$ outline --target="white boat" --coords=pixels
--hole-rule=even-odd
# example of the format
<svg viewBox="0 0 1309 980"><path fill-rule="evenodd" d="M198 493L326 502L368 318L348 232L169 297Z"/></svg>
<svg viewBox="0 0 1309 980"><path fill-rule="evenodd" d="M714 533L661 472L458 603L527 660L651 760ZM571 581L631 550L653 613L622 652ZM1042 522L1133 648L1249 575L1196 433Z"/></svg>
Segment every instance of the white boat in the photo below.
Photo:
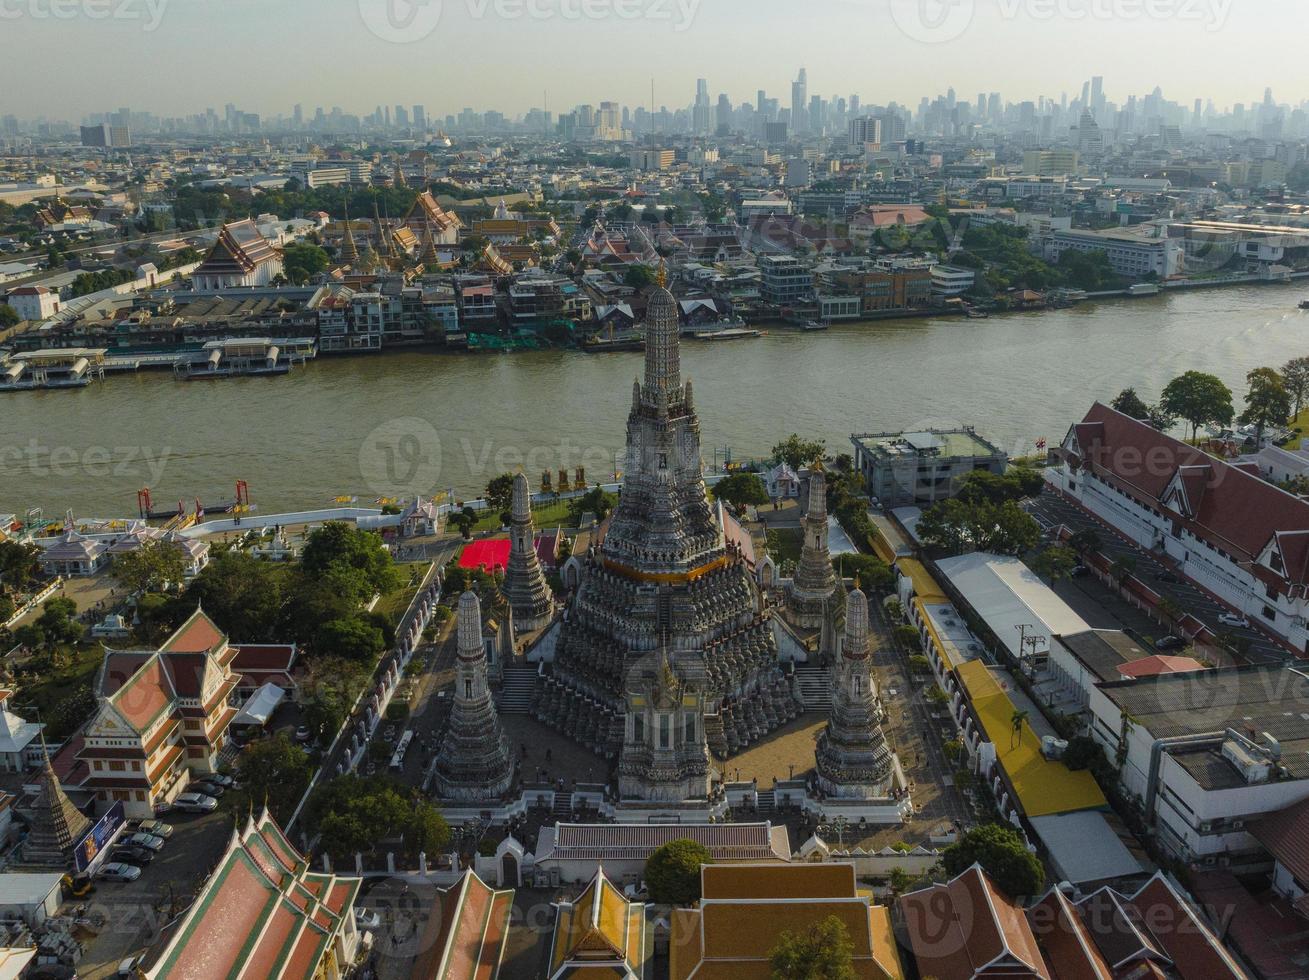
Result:
<svg viewBox="0 0 1309 980"><path fill-rule="evenodd" d="M750 328L728 328L717 330L699 331L693 335L696 340L718 341L753 338L761 336L762 331Z"/></svg>
<svg viewBox="0 0 1309 980"><path fill-rule="evenodd" d="M831 326L829 322L825 320L821 321L809 320L802 324L802 329L806 331L820 331L827 330Z"/></svg>

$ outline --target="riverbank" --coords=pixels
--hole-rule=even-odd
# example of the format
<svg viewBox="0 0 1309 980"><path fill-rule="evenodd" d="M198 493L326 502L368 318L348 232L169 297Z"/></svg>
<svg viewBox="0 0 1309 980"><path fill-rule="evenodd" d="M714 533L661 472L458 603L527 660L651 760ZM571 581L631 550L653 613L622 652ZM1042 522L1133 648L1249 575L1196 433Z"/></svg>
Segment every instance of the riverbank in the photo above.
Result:
<svg viewBox="0 0 1309 980"><path fill-rule="evenodd" d="M168 384L155 377L131 374L75 391L33 392L5 400L6 424L0 434L0 513L19 513L38 505L49 515L135 513L136 490L149 486L158 502L228 495L236 479L246 479L259 513L319 509L341 496L356 496L365 507L379 498L452 490L460 497L475 497L493 475L521 467L535 482L541 471L585 467L589 483L616 479L633 381L643 367L641 352L613 353L600 357L556 349L496 357L404 350L367 357L318 359L277 380L238 377L214 385ZM826 331L775 330L744 343L685 343L682 371L694 381L706 462L767 454L780 431L825 438L831 452L849 451L849 433L971 424L1014 456L1032 454L1037 439L1058 440L1096 399L1108 400L1128 385L1153 401L1170 378L1190 369L1214 372L1239 394L1248 370L1309 354L1309 314L1297 310L1299 287L1246 286L1221 291L1173 291L1152 298L1100 300L1069 308L967 321L936 317L834 325Z"/></svg>

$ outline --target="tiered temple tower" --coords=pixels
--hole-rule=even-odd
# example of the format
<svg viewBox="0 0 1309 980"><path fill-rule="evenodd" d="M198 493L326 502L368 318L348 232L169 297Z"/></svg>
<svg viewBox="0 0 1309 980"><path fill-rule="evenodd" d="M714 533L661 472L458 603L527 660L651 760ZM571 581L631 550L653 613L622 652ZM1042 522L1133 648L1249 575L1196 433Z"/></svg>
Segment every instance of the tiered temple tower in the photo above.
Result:
<svg viewBox="0 0 1309 980"><path fill-rule="evenodd" d="M833 700L828 725L819 738L816 750L816 765L819 784L827 794L844 798L883 798L892 795L896 759L887 744L881 726L886 718L871 671L871 659L868 602L865 594L857 587L847 595L844 635L839 656L832 670Z"/></svg>
<svg viewBox="0 0 1309 980"><path fill-rule="evenodd" d="M44 867L59 870L71 870L73 866L73 846L91 826L91 822L72 802L64 792L47 753L39 780L40 788L33 807L33 818L30 832L22 846L21 863L27 867Z"/></svg>
<svg viewBox="0 0 1309 980"><path fill-rule="evenodd" d="M808 485L808 503L802 523L803 539L801 555L786 595L786 616L793 624L802 629L821 629L829 608L836 598L836 581L828 545L828 520L827 516L825 474L819 465L811 469Z"/></svg>
<svg viewBox="0 0 1309 980"><path fill-rule="evenodd" d="M457 655L454 697L449 723L436 755L435 782L438 799L456 801L483 801L505 797L514 782L515 766L492 700L487 678L487 667L483 639L480 601L471 590L460 597L457 614Z"/></svg>
<svg viewBox="0 0 1309 980"><path fill-rule="evenodd" d="M777 643L764 601L739 550L728 544L707 499L701 466L699 421L693 407L692 386L681 378L677 304L664 284L663 268L647 309L645 375L633 385L621 498L607 524L581 562L580 581L565 616L555 650L554 672L538 690L536 716L611 759L619 754L625 739L629 691L640 686L629 683L632 667L652 655L665 656L674 675L704 698L704 739L719 757L736 751L793 717L797 708L778 666ZM632 796L658 792L659 775L629 767L624 784Z"/></svg>
<svg viewBox="0 0 1309 980"><path fill-rule="evenodd" d="M353 265L359 260L359 252L354 236L347 209L345 213L345 235L338 255L341 265Z"/></svg>
<svg viewBox="0 0 1309 980"><path fill-rule="evenodd" d="M548 624L553 616L554 606L551 590L545 579L535 548L535 537L530 504L530 489L526 476L520 472L514 479L512 497L510 534L511 548L501 590L513 613L513 621L517 630L527 632L539 630Z"/></svg>

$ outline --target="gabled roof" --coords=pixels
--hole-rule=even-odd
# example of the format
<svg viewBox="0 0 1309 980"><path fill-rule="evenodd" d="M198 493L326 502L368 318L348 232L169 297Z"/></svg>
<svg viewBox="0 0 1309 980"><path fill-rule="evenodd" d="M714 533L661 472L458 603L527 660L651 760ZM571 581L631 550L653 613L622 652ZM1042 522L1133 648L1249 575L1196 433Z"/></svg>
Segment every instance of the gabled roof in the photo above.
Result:
<svg viewBox="0 0 1309 980"><path fill-rule="evenodd" d="M975 977L988 969L1014 977L1053 979L1031 927L1020 906L1001 893L977 864L945 884L940 884L905 895L901 902L920 975L946 980Z"/></svg>
<svg viewBox="0 0 1309 980"><path fill-rule="evenodd" d="M514 890L494 890L470 869L452 888L440 892L437 905L428 921L421 943L421 951L410 968L409 976L415 980L480 980L495 977L498 973L508 933Z"/></svg>
<svg viewBox="0 0 1309 980"><path fill-rule="evenodd" d="M253 816L234 832L227 849L191 907L145 973L152 980L169 980L250 977L276 977L280 980L309 980L314 977L335 937L346 927L361 880L309 872L306 860L290 843L266 811L257 818Z"/></svg>
<svg viewBox="0 0 1309 980"><path fill-rule="evenodd" d="M609 881L601 868L575 902L558 904L550 955L549 975L553 980L574 975L583 970L588 977L594 970L607 971L610 975L637 980L643 976L649 952L643 904L629 904L620 891Z"/></svg>
<svg viewBox="0 0 1309 980"><path fill-rule="evenodd" d="M161 651L176 653L199 653L210 652L225 642L226 638L220 629L198 606L196 610L161 646Z"/></svg>
<svg viewBox="0 0 1309 980"><path fill-rule="evenodd" d="M1202 539L1244 561L1256 558L1279 533L1309 531L1309 504L1258 477L1245 468L1226 463L1098 402L1081 422L1071 427L1063 449L1075 465L1091 468L1094 473L1145 504L1178 513L1185 526ZM1289 580L1300 585L1309 581L1308 549L1302 543L1296 550L1297 561L1286 566ZM1185 508L1176 506L1183 499Z"/></svg>
<svg viewBox="0 0 1309 980"><path fill-rule="evenodd" d="M1247 976L1208 925L1162 872L1157 872L1131 899L1131 907L1139 922L1149 930L1157 946L1165 950L1182 980L1248 980Z"/></svg>
<svg viewBox="0 0 1309 980"><path fill-rule="evenodd" d="M1057 888L1053 888L1027 911L1027 916L1037 940L1059 980L1114 980L1114 975L1109 965L1101 954L1072 902Z"/></svg>

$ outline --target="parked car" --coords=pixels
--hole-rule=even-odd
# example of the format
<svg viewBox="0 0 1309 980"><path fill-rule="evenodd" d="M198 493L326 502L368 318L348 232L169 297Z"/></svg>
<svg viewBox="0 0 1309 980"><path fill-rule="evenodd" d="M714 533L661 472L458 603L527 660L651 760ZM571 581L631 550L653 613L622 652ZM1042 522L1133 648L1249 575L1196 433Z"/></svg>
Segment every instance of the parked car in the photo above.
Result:
<svg viewBox="0 0 1309 980"><path fill-rule="evenodd" d="M1167 651L1183 649L1188 646L1188 641L1181 637L1174 635L1168 635L1156 641L1154 645L1158 651Z"/></svg>
<svg viewBox="0 0 1309 980"><path fill-rule="evenodd" d="M1169 570L1165 569L1158 574L1157 580L1164 583L1173 584L1177 584L1181 581L1179 577Z"/></svg>
<svg viewBox="0 0 1309 980"><path fill-rule="evenodd" d="M1226 626L1238 628L1250 628L1250 622L1242 615L1230 613L1223 613L1218 616L1219 622Z"/></svg>
<svg viewBox="0 0 1309 980"><path fill-rule="evenodd" d="M295 732L295 739L300 742L305 742L310 741L312 734L310 728L305 725L300 725Z"/></svg>
<svg viewBox="0 0 1309 980"><path fill-rule="evenodd" d="M114 976L124 978L134 978L138 976L144 961L144 955L138 955L127 958L121 961Z"/></svg>
<svg viewBox="0 0 1309 980"><path fill-rule="evenodd" d="M221 797L226 791L224 786L206 781L194 781L189 784L190 791L202 794L210 797L217 798Z"/></svg>
<svg viewBox="0 0 1309 980"><path fill-rule="evenodd" d="M148 848L132 844L127 844L114 847L110 854L111 861L139 866L147 865L153 860L154 852Z"/></svg>
<svg viewBox="0 0 1309 980"><path fill-rule="evenodd" d="M218 803L214 797L197 792L187 792L178 796L174 802L173 807L181 812L198 813L205 813L214 811L217 807Z"/></svg>
<svg viewBox="0 0 1309 980"><path fill-rule="evenodd" d="M145 833L168 840L174 834L174 829L171 825L158 820L150 819L137 821L134 825L136 831Z"/></svg>
<svg viewBox="0 0 1309 980"><path fill-rule="evenodd" d="M237 784L235 778L230 775L219 773L204 773L199 775L198 779L203 782L229 789L237 788Z"/></svg>
<svg viewBox="0 0 1309 980"><path fill-rule="evenodd" d="M162 849L165 843L164 839L148 833L139 832L128 835L121 839L120 844L146 848L152 851L158 851Z"/></svg>
<svg viewBox="0 0 1309 980"><path fill-rule="evenodd" d="M109 862L101 866L97 874L99 878L109 881L131 882L140 878L142 872L140 868L120 862Z"/></svg>
<svg viewBox="0 0 1309 980"><path fill-rule="evenodd" d="M389 744L394 742L397 736L397 727L393 724L388 724L384 730L383 737L384 741Z"/></svg>
<svg viewBox="0 0 1309 980"><path fill-rule="evenodd" d="M381 923L380 914L375 910L371 910L363 906L356 906L354 910L356 919L356 924L359 929L363 931L371 931L379 928Z"/></svg>
<svg viewBox="0 0 1309 980"><path fill-rule="evenodd" d="M1084 577L1089 574L1089 568L1083 564L1077 564L1072 568L1070 573L1071 577L1077 578Z"/></svg>

